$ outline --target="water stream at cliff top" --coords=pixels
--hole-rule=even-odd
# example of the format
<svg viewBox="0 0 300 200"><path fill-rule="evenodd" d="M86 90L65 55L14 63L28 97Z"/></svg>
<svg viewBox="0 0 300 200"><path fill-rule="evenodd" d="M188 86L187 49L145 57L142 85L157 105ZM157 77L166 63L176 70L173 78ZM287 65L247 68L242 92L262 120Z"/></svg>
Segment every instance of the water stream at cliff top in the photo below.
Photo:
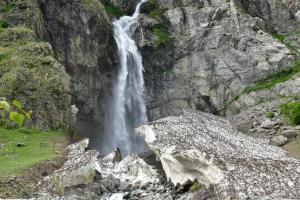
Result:
<svg viewBox="0 0 300 200"><path fill-rule="evenodd" d="M143 67L141 55L134 40L132 38L137 26L138 19L141 4L148 0L142 0L136 7L134 14L131 16L123 16L118 20L113 22L114 32L114 36L118 47L119 61L120 62L118 71L118 75L113 88L113 95L108 106L105 119L105 137L103 142L102 140L102 147L101 154L109 154L114 149L119 147L123 155L134 152L136 153L142 151L143 145L134 137L134 128L147 122L146 109L145 103L143 98L144 88Z"/></svg>

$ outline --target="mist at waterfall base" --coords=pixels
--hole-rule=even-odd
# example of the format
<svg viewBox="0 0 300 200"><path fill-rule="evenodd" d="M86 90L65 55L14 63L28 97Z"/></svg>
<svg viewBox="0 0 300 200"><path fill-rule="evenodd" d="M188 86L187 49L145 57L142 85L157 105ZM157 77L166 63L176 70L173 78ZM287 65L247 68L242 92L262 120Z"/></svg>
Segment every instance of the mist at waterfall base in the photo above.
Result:
<svg viewBox="0 0 300 200"><path fill-rule="evenodd" d="M114 149L119 148L123 155L131 153L137 153L144 152L147 148L147 147L143 139L138 137L134 132L134 128L135 128L147 122L146 109L145 103L143 98L144 90L143 67L142 58L134 40L132 38L137 26L138 17L140 13L140 7L142 3L146 2L146 0L142 0L136 7L134 14L131 16L123 16L118 20L113 22L114 36L118 47L119 61L119 65L118 74L113 87L112 96L107 103L104 126L104 134L101 141L100 148L100 154L105 155L113 151Z"/></svg>

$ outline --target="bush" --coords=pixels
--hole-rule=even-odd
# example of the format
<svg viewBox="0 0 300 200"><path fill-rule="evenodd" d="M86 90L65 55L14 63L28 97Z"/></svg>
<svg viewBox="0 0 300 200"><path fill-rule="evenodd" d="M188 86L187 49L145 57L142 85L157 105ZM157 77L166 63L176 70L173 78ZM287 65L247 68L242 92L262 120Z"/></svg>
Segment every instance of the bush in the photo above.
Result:
<svg viewBox="0 0 300 200"><path fill-rule="evenodd" d="M15 4L13 3L8 3L2 8L1 8L0 12L8 13L9 12L15 7Z"/></svg>
<svg viewBox="0 0 300 200"><path fill-rule="evenodd" d="M115 17L119 18L125 14L121 9L117 7L112 4L106 2L102 2L102 3L107 14L111 17Z"/></svg>
<svg viewBox="0 0 300 200"><path fill-rule="evenodd" d="M154 35L156 35L157 39L156 37L155 44L158 48L159 47L169 42L170 40L168 31L166 30L162 27L156 26L156 27L152 29Z"/></svg>
<svg viewBox="0 0 300 200"><path fill-rule="evenodd" d="M23 124L26 119L31 119L31 111L27 112L24 110L23 106L19 101L15 100L10 104L3 98L1 99L0 104L1 122L1 123L5 125L5 126L9 126L9 122L13 122L17 124L19 128L23 127Z"/></svg>
<svg viewBox="0 0 300 200"><path fill-rule="evenodd" d="M271 119L275 117L275 113L273 112L269 112L268 114L267 112L267 117Z"/></svg>
<svg viewBox="0 0 300 200"><path fill-rule="evenodd" d="M294 125L300 125L300 102L289 102L291 103L283 104L280 107L280 109L281 113L285 115L291 122Z"/></svg>
<svg viewBox="0 0 300 200"><path fill-rule="evenodd" d="M0 28L8 28L9 26L8 22L1 20L0 21Z"/></svg>

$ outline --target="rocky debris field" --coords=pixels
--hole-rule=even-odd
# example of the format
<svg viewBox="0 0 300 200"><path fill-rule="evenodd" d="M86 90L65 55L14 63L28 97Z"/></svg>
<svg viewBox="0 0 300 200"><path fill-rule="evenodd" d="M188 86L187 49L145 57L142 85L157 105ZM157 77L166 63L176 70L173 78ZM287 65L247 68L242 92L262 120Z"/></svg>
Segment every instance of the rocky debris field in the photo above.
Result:
<svg viewBox="0 0 300 200"><path fill-rule="evenodd" d="M69 153L66 161L62 168L56 171L41 182L39 186L43 191L37 195L34 199L99 199L103 200L142 199L169 199L247 199L263 198L270 199L296 199L300 197L299 183L300 179L300 161L287 156L283 149L269 144L269 140L256 138L236 131L227 120L205 113L199 112L195 113L186 113L177 117L167 117L137 128L137 134L141 135L154 153L134 154L126 156L122 159L118 149L101 159L95 150L87 150L88 144L88 139L83 140L68 147Z"/></svg>

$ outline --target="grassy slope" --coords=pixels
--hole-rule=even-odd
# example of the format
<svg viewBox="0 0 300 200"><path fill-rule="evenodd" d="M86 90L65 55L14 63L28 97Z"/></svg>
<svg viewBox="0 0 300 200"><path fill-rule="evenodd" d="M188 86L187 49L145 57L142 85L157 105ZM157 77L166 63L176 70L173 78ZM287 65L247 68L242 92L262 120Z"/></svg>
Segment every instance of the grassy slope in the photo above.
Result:
<svg viewBox="0 0 300 200"><path fill-rule="evenodd" d="M0 127L0 142L1 146L0 151L0 179L4 178L11 175L22 175L27 169L44 161L61 157L63 153L63 149L67 143L64 134L60 132L55 131L43 132L38 130L26 129L13 129L9 130ZM22 147L17 147L17 143L24 143L27 145Z"/></svg>

